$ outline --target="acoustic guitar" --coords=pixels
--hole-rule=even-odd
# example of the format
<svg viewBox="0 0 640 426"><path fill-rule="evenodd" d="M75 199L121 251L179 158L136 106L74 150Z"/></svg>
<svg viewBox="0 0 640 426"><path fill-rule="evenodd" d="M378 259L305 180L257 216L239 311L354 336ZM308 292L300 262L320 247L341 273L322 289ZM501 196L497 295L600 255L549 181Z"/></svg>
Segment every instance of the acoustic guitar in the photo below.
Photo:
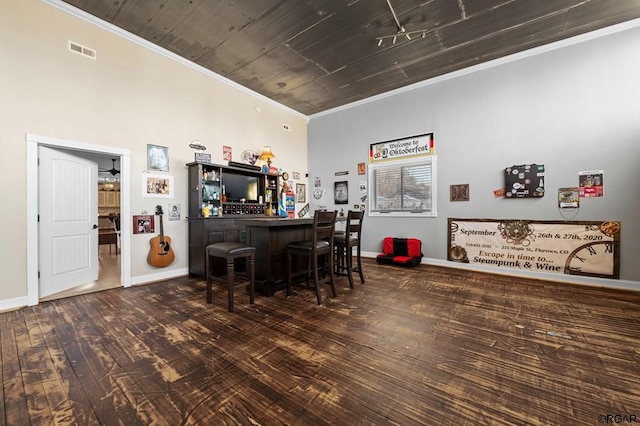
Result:
<svg viewBox="0 0 640 426"><path fill-rule="evenodd" d="M164 236L163 227L163 213L162 206L158 205L156 207L156 213L159 217L159 227L160 231L158 236L151 238L150 243L150 250L148 254L147 260L150 265L158 267L166 267L174 261L175 255L171 246L171 238L167 236Z"/></svg>

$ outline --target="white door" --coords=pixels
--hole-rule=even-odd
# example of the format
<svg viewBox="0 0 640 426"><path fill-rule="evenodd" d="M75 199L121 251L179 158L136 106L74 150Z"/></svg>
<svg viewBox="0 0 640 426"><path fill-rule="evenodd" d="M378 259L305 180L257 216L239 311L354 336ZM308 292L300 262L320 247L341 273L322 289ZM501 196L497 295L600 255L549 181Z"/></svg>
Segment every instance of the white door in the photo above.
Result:
<svg viewBox="0 0 640 426"><path fill-rule="evenodd" d="M38 194L39 226L40 298L63 291L76 286L94 281L98 278L98 233L97 220L98 216L97 199L97 163L62 151L39 146L39 185Z"/></svg>

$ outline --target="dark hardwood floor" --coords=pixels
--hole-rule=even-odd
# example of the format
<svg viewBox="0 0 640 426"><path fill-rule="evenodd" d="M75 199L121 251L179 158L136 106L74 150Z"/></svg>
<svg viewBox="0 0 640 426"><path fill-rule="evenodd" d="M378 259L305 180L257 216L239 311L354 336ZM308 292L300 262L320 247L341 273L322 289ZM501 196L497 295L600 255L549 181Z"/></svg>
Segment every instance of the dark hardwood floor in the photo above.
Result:
<svg viewBox="0 0 640 426"><path fill-rule="evenodd" d="M411 270L364 261L366 285L355 280L355 290L350 290L345 276L337 280L338 298L329 297L328 287L323 289L324 303L317 306L314 291L297 286L288 300L281 291L271 298L256 296L256 305L248 306L248 293L236 291L235 314L227 313L225 290L215 288L213 305L205 304L205 282L188 277L126 289L121 288L45 302L40 305L0 314L0 327L3 386L0 423L14 425L78 424L83 425L141 425L145 424L338 425L558 425L607 423L605 415L634 416L640 423L640 293L486 274L422 265Z"/></svg>

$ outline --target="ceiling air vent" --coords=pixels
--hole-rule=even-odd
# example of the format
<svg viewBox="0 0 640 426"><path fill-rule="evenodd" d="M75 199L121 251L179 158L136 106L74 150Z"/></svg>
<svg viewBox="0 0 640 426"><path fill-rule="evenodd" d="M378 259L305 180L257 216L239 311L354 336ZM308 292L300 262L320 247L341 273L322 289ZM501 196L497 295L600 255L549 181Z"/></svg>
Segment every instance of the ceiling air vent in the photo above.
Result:
<svg viewBox="0 0 640 426"><path fill-rule="evenodd" d="M68 43L68 50L82 55L95 60L96 58L96 54L97 54L96 50L83 46L75 42L69 40Z"/></svg>

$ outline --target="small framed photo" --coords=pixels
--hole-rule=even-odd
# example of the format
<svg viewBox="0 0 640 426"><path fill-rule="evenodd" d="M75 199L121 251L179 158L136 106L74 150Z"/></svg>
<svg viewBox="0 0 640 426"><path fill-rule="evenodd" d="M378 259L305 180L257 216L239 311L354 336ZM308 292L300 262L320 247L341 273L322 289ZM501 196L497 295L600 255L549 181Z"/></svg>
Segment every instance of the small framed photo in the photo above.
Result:
<svg viewBox="0 0 640 426"><path fill-rule="evenodd" d="M232 147L230 146L223 146L223 160L226 161L232 161Z"/></svg>
<svg viewBox="0 0 640 426"><path fill-rule="evenodd" d="M159 146L157 145L147 144L147 169L156 171L169 172L169 164L168 147Z"/></svg>
<svg viewBox="0 0 640 426"><path fill-rule="evenodd" d="M169 206L169 221L173 221L180 220L181 218L181 205L180 203L174 204L170 203Z"/></svg>
<svg viewBox="0 0 640 426"><path fill-rule="evenodd" d="M154 215L133 215L133 234L143 234L154 233Z"/></svg>
<svg viewBox="0 0 640 426"><path fill-rule="evenodd" d="M146 173L142 173L142 197L161 198L173 198L173 176Z"/></svg>
<svg viewBox="0 0 640 426"><path fill-rule="evenodd" d="M305 203L306 201L306 184L296 183L296 202L299 203Z"/></svg>
<svg viewBox="0 0 640 426"><path fill-rule="evenodd" d="M450 185L450 201L469 201L469 184L456 184L454 185Z"/></svg>

